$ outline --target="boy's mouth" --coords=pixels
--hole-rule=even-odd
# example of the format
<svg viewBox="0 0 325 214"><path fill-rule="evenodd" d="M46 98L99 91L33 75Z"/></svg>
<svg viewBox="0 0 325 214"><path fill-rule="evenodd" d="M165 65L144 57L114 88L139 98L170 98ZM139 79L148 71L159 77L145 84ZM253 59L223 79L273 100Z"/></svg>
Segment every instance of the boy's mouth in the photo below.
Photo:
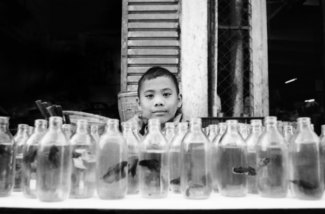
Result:
<svg viewBox="0 0 325 214"><path fill-rule="evenodd" d="M159 116L160 115L164 115L168 112L167 111L161 110L159 111L154 111L152 112L153 114Z"/></svg>

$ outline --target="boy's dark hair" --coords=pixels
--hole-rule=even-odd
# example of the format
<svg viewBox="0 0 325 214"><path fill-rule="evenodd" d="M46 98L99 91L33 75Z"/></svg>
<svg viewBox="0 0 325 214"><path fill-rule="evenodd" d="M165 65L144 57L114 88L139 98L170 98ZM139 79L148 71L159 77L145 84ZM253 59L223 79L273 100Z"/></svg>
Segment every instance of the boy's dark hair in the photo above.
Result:
<svg viewBox="0 0 325 214"><path fill-rule="evenodd" d="M177 93L178 95L179 93L179 87L178 82L175 76L175 75L165 68L157 66L153 67L152 67L145 72L139 80L138 83L138 95L140 98L140 92L144 81L153 79L164 76L170 78L175 85Z"/></svg>

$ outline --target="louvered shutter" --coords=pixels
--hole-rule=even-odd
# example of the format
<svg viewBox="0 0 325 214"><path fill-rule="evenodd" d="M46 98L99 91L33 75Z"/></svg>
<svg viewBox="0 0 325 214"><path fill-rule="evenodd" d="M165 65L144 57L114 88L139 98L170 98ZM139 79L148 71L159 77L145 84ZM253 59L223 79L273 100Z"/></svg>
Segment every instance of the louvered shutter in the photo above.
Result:
<svg viewBox="0 0 325 214"><path fill-rule="evenodd" d="M121 91L136 91L138 81L143 73L151 67L154 66L161 66L166 68L178 75L179 72L180 50L179 22L180 0L123 0L122 32L121 69Z"/></svg>

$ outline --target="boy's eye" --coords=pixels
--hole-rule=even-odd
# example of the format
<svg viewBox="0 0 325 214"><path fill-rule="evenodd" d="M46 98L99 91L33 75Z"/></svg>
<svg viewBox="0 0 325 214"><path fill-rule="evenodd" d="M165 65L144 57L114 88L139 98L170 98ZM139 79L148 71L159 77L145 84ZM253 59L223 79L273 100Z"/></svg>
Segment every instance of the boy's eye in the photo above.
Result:
<svg viewBox="0 0 325 214"><path fill-rule="evenodd" d="M154 97L153 94L149 94L145 95L146 98L151 99Z"/></svg>
<svg viewBox="0 0 325 214"><path fill-rule="evenodd" d="M165 93L163 93L164 98L165 97L167 97L171 96L171 93L167 92Z"/></svg>

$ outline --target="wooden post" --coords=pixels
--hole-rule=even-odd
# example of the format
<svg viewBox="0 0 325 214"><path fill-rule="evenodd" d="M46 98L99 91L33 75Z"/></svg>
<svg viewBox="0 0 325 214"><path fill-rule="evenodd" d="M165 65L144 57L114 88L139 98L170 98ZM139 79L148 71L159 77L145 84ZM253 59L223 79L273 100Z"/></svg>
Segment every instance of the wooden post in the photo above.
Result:
<svg viewBox="0 0 325 214"><path fill-rule="evenodd" d="M181 57L180 65L181 71L181 88L183 96L183 109L184 118L188 119L192 117L206 117L208 114L208 68L207 64L208 58L208 4L208 0L183 0L181 3Z"/></svg>
<svg viewBox="0 0 325 214"><path fill-rule="evenodd" d="M268 57L267 34L267 19L266 0L250 0L252 9L251 28L251 54L252 70L250 84L250 90L251 98L250 100L252 109L251 112L251 116L260 117L269 115L269 99L268 66Z"/></svg>
<svg viewBox="0 0 325 214"><path fill-rule="evenodd" d="M127 91L127 60L128 42L128 9L127 11L128 4L128 0L122 0L122 16L121 43L121 91Z"/></svg>

